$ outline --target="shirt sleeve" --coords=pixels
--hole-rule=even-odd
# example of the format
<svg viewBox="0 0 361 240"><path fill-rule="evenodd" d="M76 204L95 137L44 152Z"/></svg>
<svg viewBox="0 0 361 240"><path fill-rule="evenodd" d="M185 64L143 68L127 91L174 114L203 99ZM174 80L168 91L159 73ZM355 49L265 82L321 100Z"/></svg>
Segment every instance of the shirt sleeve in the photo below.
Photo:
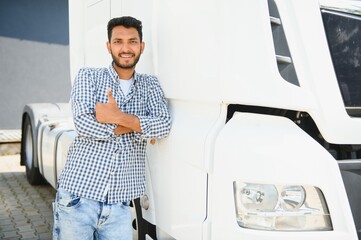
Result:
<svg viewBox="0 0 361 240"><path fill-rule="evenodd" d="M162 89L157 78L153 77L151 86L149 90L149 96L147 108L147 115L143 116L138 116L140 121L141 133L137 133L136 136L142 140L144 139L155 138L163 138L169 135L172 120L168 109L168 105Z"/></svg>
<svg viewBox="0 0 361 240"><path fill-rule="evenodd" d="M84 68L79 70L78 74L74 82L71 95L71 100L74 123L79 136L92 138L96 140L108 140L115 137L113 133L116 124L106 124L97 122L95 115L95 105L97 101L96 82L94 78L94 74L92 70L88 68Z"/></svg>

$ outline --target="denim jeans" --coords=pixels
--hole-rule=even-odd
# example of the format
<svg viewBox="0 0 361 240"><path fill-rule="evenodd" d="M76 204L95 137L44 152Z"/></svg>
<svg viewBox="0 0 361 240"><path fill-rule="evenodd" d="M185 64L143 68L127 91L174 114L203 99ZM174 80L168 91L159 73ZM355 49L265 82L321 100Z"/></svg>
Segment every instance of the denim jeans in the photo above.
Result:
<svg viewBox="0 0 361 240"><path fill-rule="evenodd" d="M54 218L53 239L66 240L86 240L90 239L109 240L132 240L132 235L131 214L129 204L120 203L118 204L109 204L79 197L68 192L61 188L59 188L57 192L53 208L54 208Z"/></svg>

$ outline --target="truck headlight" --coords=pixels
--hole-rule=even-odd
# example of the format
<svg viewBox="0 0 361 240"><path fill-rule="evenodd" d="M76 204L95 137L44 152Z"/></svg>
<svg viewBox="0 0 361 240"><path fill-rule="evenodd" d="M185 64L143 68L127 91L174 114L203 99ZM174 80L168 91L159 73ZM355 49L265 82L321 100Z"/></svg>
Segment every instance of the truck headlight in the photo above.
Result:
<svg viewBox="0 0 361 240"><path fill-rule="evenodd" d="M332 230L332 224L326 202L320 189L313 186L260 184L234 181L234 192L236 212L237 222L241 227L254 229L284 231L309 231Z"/></svg>

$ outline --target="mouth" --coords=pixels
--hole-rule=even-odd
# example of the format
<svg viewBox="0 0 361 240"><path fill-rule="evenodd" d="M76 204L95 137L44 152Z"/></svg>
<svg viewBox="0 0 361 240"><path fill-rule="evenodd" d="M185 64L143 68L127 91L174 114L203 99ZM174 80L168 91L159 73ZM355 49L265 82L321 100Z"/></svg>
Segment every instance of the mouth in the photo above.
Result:
<svg viewBox="0 0 361 240"><path fill-rule="evenodd" d="M126 59L130 59L130 58L134 57L134 54L130 53L121 53L119 56L122 58Z"/></svg>

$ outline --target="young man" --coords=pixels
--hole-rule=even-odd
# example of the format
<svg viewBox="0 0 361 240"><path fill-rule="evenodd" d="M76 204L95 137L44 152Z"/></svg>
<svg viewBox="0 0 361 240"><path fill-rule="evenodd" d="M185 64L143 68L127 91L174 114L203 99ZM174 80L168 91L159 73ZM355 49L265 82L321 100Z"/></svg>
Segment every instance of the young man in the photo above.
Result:
<svg viewBox="0 0 361 240"><path fill-rule="evenodd" d="M113 59L112 64L107 68L84 68L79 71L73 86L71 97L74 122L78 135L69 150L67 162L61 174L54 209L54 239L71 240L102 239L132 239L131 215L129 207L130 201L143 195L145 188L145 152L147 139L160 138L166 137L170 131L171 119L163 92L156 77L149 75L135 73L135 67L144 49L144 43L142 39L142 25L140 21L131 17L121 17L110 20L108 24L108 37L107 48Z"/></svg>

